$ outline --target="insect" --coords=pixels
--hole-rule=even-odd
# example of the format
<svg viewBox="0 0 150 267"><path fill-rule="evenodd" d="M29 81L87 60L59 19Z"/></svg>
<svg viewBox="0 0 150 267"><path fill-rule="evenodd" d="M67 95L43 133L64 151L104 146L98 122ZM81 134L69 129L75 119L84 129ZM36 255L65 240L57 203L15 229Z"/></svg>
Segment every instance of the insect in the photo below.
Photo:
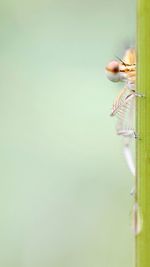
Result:
<svg viewBox="0 0 150 267"><path fill-rule="evenodd" d="M127 161L128 166L132 174L135 176L135 168L131 153L130 144L131 140L138 137L135 131L134 126L134 122L135 98L143 96L143 95L136 92L136 54L134 48L128 48L125 52L123 59L118 58L118 62L117 60L112 61L106 66L105 71L108 78L110 80L113 82L123 82L124 86L114 101L111 112L110 116L117 116L118 120L117 119L116 130L117 134L124 137L124 151L125 157Z"/></svg>
<svg viewBox="0 0 150 267"><path fill-rule="evenodd" d="M135 101L136 97L140 97L144 96L136 91L136 54L134 48L128 48L125 52L123 59L118 58L118 61L112 61L106 66L105 71L108 79L114 82L123 82L124 86L114 101L111 112L110 116L116 116L117 118L116 130L117 134L123 137L124 143L124 154L129 168L132 174L135 176L135 165L133 161L130 146L132 138L139 138L134 128L134 123ZM139 205L135 201L133 208L133 230L135 235L140 234L142 227L142 216ZM132 188L131 195L136 195L136 188Z"/></svg>

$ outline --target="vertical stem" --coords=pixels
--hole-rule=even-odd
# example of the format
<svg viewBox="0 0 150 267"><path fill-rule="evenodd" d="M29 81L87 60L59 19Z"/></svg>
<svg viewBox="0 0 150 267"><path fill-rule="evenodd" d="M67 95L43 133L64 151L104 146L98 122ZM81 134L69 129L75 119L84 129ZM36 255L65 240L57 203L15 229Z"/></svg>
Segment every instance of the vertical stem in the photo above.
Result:
<svg viewBox="0 0 150 267"><path fill-rule="evenodd" d="M137 0L137 91L144 94L145 97L137 99L137 131L140 137L140 140L137 140L137 145L136 149L137 153L137 191L136 200L140 208L142 216L143 224L141 232L136 238L136 267L150 267L150 0Z"/></svg>

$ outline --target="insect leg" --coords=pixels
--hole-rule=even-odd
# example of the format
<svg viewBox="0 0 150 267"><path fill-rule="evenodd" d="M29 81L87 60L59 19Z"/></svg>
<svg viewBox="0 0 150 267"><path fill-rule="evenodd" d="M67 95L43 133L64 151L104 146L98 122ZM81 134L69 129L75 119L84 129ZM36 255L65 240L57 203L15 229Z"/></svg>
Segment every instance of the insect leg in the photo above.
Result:
<svg viewBox="0 0 150 267"><path fill-rule="evenodd" d="M135 92L136 93L134 93L136 97L144 97L145 95L144 94Z"/></svg>

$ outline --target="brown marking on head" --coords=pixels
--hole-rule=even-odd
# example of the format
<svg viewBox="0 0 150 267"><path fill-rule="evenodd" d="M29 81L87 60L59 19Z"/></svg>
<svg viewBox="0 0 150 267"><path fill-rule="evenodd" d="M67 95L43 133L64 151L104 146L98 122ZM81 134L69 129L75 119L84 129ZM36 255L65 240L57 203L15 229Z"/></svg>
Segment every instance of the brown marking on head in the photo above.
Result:
<svg viewBox="0 0 150 267"><path fill-rule="evenodd" d="M106 70L113 73L118 73L119 71L119 63L116 61L112 61L107 65Z"/></svg>

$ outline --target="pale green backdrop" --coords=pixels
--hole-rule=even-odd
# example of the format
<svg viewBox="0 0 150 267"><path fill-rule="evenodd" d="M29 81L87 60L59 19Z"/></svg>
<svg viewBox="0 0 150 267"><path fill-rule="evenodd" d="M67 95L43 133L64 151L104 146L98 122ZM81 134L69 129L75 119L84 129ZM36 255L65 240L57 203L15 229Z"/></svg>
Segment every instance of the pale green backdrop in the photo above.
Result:
<svg viewBox="0 0 150 267"><path fill-rule="evenodd" d="M132 200L130 196L130 190L132 186L132 179L123 157L121 139L115 135L115 121L109 116L113 100L121 87L108 81L105 76L104 69L106 64L117 55L121 57L124 49L135 41L135 1L125 0L106 1L98 0L67 0L40 0L36 1L2 0L0 4L0 127L0 261L0 267L128 267L133 265L133 236L131 230L131 220Z"/></svg>

